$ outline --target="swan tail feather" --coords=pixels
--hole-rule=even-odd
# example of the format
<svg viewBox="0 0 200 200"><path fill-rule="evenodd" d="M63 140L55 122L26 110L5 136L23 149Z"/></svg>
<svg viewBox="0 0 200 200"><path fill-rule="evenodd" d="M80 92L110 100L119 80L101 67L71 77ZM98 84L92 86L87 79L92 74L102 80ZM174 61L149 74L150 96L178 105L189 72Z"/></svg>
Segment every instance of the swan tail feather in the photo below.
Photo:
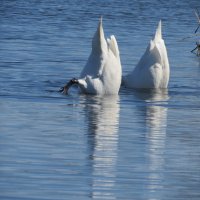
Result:
<svg viewBox="0 0 200 200"><path fill-rule="evenodd" d="M162 24L161 19L158 24L158 27L157 27L155 35L154 40L158 40L162 39Z"/></svg>
<svg viewBox="0 0 200 200"><path fill-rule="evenodd" d="M107 44L104 36L104 32L102 22L102 16L99 21L99 22L96 33L94 35L92 42L92 49L96 51L101 51L101 52L105 50L106 48L107 50Z"/></svg>

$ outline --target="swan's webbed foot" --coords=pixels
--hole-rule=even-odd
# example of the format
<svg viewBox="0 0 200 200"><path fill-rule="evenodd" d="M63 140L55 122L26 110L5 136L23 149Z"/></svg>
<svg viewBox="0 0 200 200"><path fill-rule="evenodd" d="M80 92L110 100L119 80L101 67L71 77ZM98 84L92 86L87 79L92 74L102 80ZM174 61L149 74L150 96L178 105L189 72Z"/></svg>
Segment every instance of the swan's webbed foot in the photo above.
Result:
<svg viewBox="0 0 200 200"><path fill-rule="evenodd" d="M65 85L63 86L65 87L60 87L62 88L58 91L64 94L67 94L70 87L75 84L78 84L78 79L74 78L72 79Z"/></svg>

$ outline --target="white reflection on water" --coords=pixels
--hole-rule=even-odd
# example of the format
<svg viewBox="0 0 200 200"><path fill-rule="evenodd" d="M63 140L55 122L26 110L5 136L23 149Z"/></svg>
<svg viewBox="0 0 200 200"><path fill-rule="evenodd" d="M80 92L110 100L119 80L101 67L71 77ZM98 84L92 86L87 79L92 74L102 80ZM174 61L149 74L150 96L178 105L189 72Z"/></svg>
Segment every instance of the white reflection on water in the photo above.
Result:
<svg viewBox="0 0 200 200"><path fill-rule="evenodd" d="M167 120L167 114L168 108L167 106L169 98L167 90L154 90L152 91L136 92L136 95L146 103L145 112L146 133L147 145L148 143L147 150L148 164L147 171L148 169L147 184L147 193L145 194L149 200L156 199L160 199L160 194L162 190L165 186L164 185L165 160L165 155L164 157L165 149L166 136Z"/></svg>
<svg viewBox="0 0 200 200"><path fill-rule="evenodd" d="M164 176L163 172L166 170L164 170L165 162L164 158L165 146L166 137L167 117L167 106L169 97L168 95L168 91L164 90L157 90L159 91L154 91L151 94L148 99L146 99L147 104L146 111L146 115L147 137L149 145L149 166L148 189L149 193L148 198L151 199L159 199L157 198L156 197L156 191L160 190L164 187L163 182L164 184Z"/></svg>
<svg viewBox="0 0 200 200"><path fill-rule="evenodd" d="M103 97L87 97L87 105L85 109L88 127L88 141L90 160L91 166L92 180L91 186L92 188L91 193L92 198L105 198L114 199L115 197L114 193L116 172L117 153L118 147L118 137L119 115L120 108L119 105L119 96L107 96Z"/></svg>

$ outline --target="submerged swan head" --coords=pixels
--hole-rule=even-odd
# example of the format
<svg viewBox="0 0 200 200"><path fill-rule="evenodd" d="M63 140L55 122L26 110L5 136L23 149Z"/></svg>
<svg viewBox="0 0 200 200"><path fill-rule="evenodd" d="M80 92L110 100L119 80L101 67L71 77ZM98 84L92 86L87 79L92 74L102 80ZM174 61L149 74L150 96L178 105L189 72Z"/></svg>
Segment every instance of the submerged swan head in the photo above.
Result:
<svg viewBox="0 0 200 200"><path fill-rule="evenodd" d="M121 76L122 72L118 46L114 35L111 36L110 39L105 40L102 22L102 18L101 17L92 41L92 49L90 55L86 64L81 73L79 78L73 79L66 84L61 90L61 92L66 93L70 87L74 84L78 85L82 93L103 95L106 94L118 94L121 83Z"/></svg>

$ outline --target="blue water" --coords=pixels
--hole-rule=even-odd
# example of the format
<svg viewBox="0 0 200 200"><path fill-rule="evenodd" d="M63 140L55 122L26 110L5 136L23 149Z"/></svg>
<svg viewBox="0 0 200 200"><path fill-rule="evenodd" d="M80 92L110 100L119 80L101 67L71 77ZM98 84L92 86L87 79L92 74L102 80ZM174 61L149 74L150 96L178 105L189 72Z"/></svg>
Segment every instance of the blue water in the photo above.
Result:
<svg viewBox="0 0 200 200"><path fill-rule="evenodd" d="M197 22L193 12L194 7L200 7L199 1L195 0L166 1L160 0L125 1L113 0L106 1L46 0L0 0L0 200L25 200L108 199L123 199L162 200L187 199L200 200L200 69L200 59L190 53L199 37L179 41L183 38L193 33L197 26ZM113 34L117 37L120 50L124 74L132 70L145 50L156 29L159 19L163 21L163 35L167 47L171 69L171 76L168 90L151 92L128 90L122 87L118 96L108 97L100 97L79 95L74 88L67 97L57 92L71 77L78 77L89 56L91 45L91 41L101 15L103 16L104 31L106 36Z"/></svg>

